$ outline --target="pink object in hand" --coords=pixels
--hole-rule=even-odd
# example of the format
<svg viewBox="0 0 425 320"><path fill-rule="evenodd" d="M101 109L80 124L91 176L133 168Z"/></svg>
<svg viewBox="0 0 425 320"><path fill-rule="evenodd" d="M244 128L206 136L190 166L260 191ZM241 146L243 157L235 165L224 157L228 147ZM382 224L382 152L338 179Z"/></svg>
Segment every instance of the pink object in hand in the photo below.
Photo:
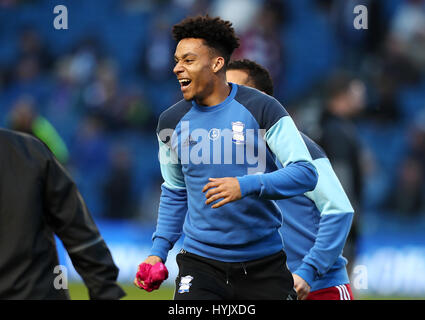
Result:
<svg viewBox="0 0 425 320"><path fill-rule="evenodd" d="M145 290L150 292L159 288L163 281L168 278L168 271L166 267L162 262L159 262L154 265L143 263L139 265L139 270L136 275L139 286Z"/></svg>

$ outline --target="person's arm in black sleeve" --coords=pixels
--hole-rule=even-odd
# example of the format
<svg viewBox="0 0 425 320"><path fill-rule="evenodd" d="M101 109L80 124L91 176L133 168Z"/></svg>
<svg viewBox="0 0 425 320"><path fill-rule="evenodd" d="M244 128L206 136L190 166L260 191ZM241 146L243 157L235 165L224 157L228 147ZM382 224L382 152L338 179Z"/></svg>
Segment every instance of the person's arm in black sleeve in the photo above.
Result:
<svg viewBox="0 0 425 320"><path fill-rule="evenodd" d="M83 279L88 289L90 299L118 299L126 295L121 287L116 282L119 270L115 264L108 248L90 214L83 199L71 177L50 152L49 153L46 169L46 183L44 193L47 216L47 222L63 243L69 255L76 270Z"/></svg>

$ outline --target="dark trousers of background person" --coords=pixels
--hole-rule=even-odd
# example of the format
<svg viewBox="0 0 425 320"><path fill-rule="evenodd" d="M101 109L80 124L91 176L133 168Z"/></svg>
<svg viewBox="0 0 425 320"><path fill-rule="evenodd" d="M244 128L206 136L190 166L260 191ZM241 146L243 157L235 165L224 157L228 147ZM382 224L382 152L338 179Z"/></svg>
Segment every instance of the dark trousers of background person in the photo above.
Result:
<svg viewBox="0 0 425 320"><path fill-rule="evenodd" d="M223 262L206 258L181 250L176 258L179 269L179 273L176 279L176 288L174 296L174 300L293 300L297 299L292 276L286 265L286 254L282 251L272 255L259 259L245 262Z"/></svg>

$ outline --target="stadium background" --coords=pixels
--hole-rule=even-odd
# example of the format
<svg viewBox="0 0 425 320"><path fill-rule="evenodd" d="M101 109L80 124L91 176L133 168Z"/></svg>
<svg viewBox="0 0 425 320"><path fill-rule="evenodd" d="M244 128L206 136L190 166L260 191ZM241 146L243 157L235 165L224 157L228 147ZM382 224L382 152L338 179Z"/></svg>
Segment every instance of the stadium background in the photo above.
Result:
<svg viewBox="0 0 425 320"><path fill-rule="evenodd" d="M161 180L158 161L155 128L158 115L181 98L179 86L172 73L174 46L170 33L172 25L187 16L199 13L218 15L233 22L243 45L235 54L235 58L250 58L264 65L272 72L276 96L293 116L299 128L319 142L326 127L320 120L325 108L326 90L330 77L343 72L355 78L351 99L360 99L345 121L358 144L360 170L354 171L349 157L338 161L336 170L356 208L356 239L350 268L355 298L425 298L425 0L288 0L284 1L248 0L89 0L0 0L0 126L30 131L44 140L69 170L85 199L121 271L119 280L122 284L131 283L138 264L146 257L155 224ZM170 277L162 292L150 295L125 287L132 299L170 298L176 269L174 258L179 242L169 257ZM59 241L61 263L68 268L73 298L83 298L86 294ZM360 3L368 8L368 29L355 30L353 9ZM54 29L54 7L64 4L68 11L68 30ZM361 182L356 187L353 178Z"/></svg>

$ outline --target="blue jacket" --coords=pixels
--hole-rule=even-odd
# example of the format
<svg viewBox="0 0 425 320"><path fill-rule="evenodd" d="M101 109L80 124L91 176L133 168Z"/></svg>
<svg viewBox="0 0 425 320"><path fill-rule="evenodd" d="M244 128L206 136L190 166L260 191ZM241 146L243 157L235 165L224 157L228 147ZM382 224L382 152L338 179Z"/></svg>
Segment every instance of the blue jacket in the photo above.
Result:
<svg viewBox="0 0 425 320"><path fill-rule="evenodd" d="M297 196L313 190L316 185L318 176L310 154L292 119L277 100L255 89L231 84L231 91L225 101L215 106L201 106L192 101L182 100L162 113L158 123L157 133L159 142L159 155L163 180L156 231L153 235L153 244L150 254L158 256L165 262L169 251L184 231L185 236L183 246L187 251L216 260L230 262L239 262L252 260L273 254L284 248L279 230L282 223L282 213L273 199ZM237 177L241 188L242 199L228 204L213 210L210 205L205 205L205 194L201 191L210 177ZM276 159L283 165L279 170L276 165Z"/></svg>

